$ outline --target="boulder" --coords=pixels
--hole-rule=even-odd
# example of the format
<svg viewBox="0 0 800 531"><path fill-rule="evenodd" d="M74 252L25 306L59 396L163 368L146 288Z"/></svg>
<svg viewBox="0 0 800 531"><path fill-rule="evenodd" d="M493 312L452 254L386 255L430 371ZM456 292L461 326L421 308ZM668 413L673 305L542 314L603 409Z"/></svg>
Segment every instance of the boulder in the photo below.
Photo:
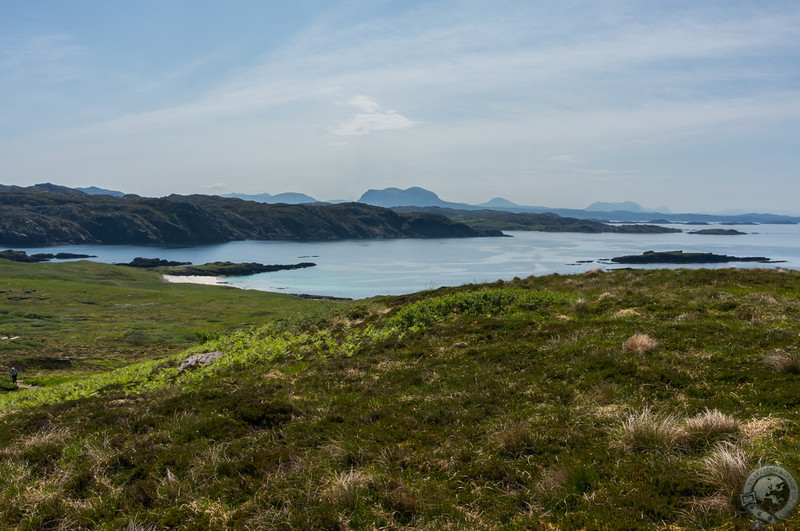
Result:
<svg viewBox="0 0 800 531"><path fill-rule="evenodd" d="M190 356L178 367L178 374L182 374L184 371L202 366L206 366L211 364L220 357L224 355L224 353L220 351L214 351L216 352L203 353Z"/></svg>

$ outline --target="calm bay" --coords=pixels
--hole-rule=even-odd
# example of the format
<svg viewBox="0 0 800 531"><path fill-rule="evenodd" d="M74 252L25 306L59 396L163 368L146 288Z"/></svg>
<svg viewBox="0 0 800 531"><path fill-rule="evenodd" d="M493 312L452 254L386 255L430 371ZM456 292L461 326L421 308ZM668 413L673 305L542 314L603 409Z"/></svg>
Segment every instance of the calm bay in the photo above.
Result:
<svg viewBox="0 0 800 531"><path fill-rule="evenodd" d="M503 280L534 275L579 273L596 268L610 269L624 267L597 261L622 255L637 254L650 250L663 251L707 252L737 256L763 256L782 263L735 263L690 265L681 267L780 267L800 270L800 225L764 225L733 227L748 234L733 236L687 234L697 228L732 228L712 225L705 227L670 225L686 232L665 234L610 234L510 232L506 238L349 240L315 242L245 241L187 247L112 245L75 245L17 249L33 253L52 253L65 252L97 255L92 260L110 263L128 262L136 257L158 258L201 264L214 261L255 262L270 264L317 263L316 267L224 279L225 284L240 288L279 292L354 298L364 298L377 295L397 295L440 287ZM636 268L679 267L674 265L652 264Z"/></svg>

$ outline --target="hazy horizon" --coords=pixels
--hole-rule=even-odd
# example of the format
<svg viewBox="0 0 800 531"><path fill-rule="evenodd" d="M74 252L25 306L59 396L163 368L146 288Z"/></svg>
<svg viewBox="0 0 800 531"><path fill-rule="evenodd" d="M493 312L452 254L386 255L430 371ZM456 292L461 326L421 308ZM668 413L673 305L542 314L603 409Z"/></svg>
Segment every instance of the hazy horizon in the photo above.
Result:
<svg viewBox="0 0 800 531"><path fill-rule="evenodd" d="M555 210L568 209L583 210L603 212L622 211L661 214L705 214L727 216L732 216L748 214L763 214L789 216L796 217L800 216L800 211L794 210L779 211L775 210L761 211L742 209L731 209L716 211L701 210L697 211L676 211L665 205L655 207L651 205L643 205L636 202L623 200L615 201L598 201L582 207L565 207L558 205L536 205L516 203L504 197L495 196L475 203L470 203L450 201L447 197L442 197L433 190L429 190L422 187L408 187L412 188L421 188L426 192L431 192L436 195L438 199L446 203L462 204L470 206L482 206L500 201L523 208L528 207L538 208L542 207ZM268 197L273 198L292 195L304 196L314 201L323 203L354 202L360 201L365 192L393 190L408 191L397 187L387 187L383 189L369 189L352 199L326 198L313 197L301 191L267 192L251 193L229 192L221 193L203 192L207 195L215 195L223 197L237 197L247 199L259 197ZM77 186L73 188L89 193L132 194L126 190L110 189L91 185L89 186ZM160 196L135 194L144 197L154 198L167 197L175 192ZM58 183L36 183L36 185L47 185L64 186ZM395 206L416 206L416 202L408 204L399 204ZM489 205L488 209L495 208ZM250 199L258 201L262 199Z"/></svg>
<svg viewBox="0 0 800 531"><path fill-rule="evenodd" d="M500 196L519 204L582 209L595 202L633 201L649 209L664 205L674 212L797 212L800 104L800 4L791 1L703 3L679 1L593 3L576 1L303 1L291 3L236 1L222 4L184 0L122 4L88 0L71 2L42 1L0 4L0 107L0 182L25 186L47 182L73 187L95 186L148 196L200 193L304 193L322 200L355 200L368 189L424 187L447 201L478 204Z"/></svg>

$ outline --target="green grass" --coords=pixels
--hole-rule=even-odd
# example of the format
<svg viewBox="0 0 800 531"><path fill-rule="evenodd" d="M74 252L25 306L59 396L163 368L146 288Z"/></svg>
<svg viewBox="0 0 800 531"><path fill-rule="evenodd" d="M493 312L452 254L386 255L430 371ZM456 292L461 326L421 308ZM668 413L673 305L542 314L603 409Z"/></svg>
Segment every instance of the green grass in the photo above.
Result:
<svg viewBox="0 0 800 531"><path fill-rule="evenodd" d="M22 264L0 260L0 336L20 338L15 340L0 340L0 366L17 364L23 378L36 377L37 384L51 384L54 359L70 359L72 371L99 370L177 352L215 335L265 322L270 319L297 313L319 305L293 296L222 287L166 283L154 272L84 261L58 264Z"/></svg>
<svg viewBox="0 0 800 531"><path fill-rule="evenodd" d="M27 389L0 394L0 522L17 529L165 529L747 529L752 524L735 502L743 474L760 464L778 464L800 475L797 373L763 361L770 353L790 357L800 351L800 273L762 270L658 270L541 277L321 307L310 312L227 333L187 351L43 389ZM177 366L188 354L217 350L226 354L210 367L178 374ZM644 333L657 343L649 349L624 348L626 340ZM793 515L786 528L798 527L800 519Z"/></svg>

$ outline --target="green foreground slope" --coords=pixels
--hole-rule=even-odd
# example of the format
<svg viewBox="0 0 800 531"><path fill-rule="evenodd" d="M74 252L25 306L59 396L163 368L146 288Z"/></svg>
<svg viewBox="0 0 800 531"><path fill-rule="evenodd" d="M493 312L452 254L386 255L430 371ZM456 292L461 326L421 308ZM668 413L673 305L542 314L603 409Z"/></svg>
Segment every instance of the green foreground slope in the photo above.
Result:
<svg viewBox="0 0 800 531"><path fill-rule="evenodd" d="M274 321L259 328L239 330L163 360L137 364L65 387L20 390L0 396L0 522L21 529L365 529L647 529L748 528L752 525L734 501L745 475L758 464L778 464L800 475L798 407L800 273L781 270L663 270L555 275L332 306L335 311ZM209 367L179 373L176 366L189 354L221 350L225 355Z"/></svg>
<svg viewBox="0 0 800 531"><path fill-rule="evenodd" d="M43 383L42 378L55 379L55 360L68 358L72 363L67 372L58 373L58 377L79 376L83 371L99 370L177 352L196 344L198 339L261 323L267 319L305 311L321 304L291 296L224 287L165 283L160 274L139 269L85 261L66 263L22 264L0 259L0 337L17 339L0 340L0 366L14 365L23 370L22 375L28 383Z"/></svg>

